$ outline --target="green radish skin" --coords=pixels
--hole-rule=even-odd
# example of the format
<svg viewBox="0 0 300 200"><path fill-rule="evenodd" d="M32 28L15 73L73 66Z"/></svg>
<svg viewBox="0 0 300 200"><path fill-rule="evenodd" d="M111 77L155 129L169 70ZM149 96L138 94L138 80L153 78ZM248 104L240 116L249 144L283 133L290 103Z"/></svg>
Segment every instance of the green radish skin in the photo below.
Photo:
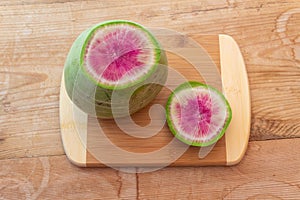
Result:
<svg viewBox="0 0 300 200"><path fill-rule="evenodd" d="M184 143L189 145L194 146L202 147L209 146L215 143L221 138L222 138L231 121L232 117L232 111L230 106L228 102L222 93L221 93L216 89L210 86L194 81L190 81L182 84L175 89L169 97L166 106L166 119L170 130L175 137ZM178 93L184 90L188 90L194 88L198 88L196 87L200 87L211 91L216 93L225 103L226 109L226 118L220 132L216 133L218 134L208 141L202 142L191 140L189 140L176 128L172 118L171 104L175 97ZM185 124L186 127L189 124Z"/></svg>
<svg viewBox="0 0 300 200"><path fill-rule="evenodd" d="M120 21L107 21L94 26L80 34L73 44L66 59L64 71L64 80L67 93L71 100L81 109L85 112L91 115L95 115L99 118L107 118L107 119L126 116L129 114L133 114L147 105L155 98L162 88L166 81L167 77L167 59L165 53L161 48L159 44L151 33L138 24L128 21ZM136 26L144 31L148 34L156 49L153 49L158 56L150 72L141 80L126 85L110 86L101 84L90 76L84 67L84 57L85 51L90 40L95 32L105 26L115 24L128 24ZM120 104L116 105L112 105L112 92L113 94L119 97ZM126 103L123 102L129 102L129 107L128 109L124 107ZM134 91L131 97L126 96ZM114 115L112 112L112 106L114 110Z"/></svg>

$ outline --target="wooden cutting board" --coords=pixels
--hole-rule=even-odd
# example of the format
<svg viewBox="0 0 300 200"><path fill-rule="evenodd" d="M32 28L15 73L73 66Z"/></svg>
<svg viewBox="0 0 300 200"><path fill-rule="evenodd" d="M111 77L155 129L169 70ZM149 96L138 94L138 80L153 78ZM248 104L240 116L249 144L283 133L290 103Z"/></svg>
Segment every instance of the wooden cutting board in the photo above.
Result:
<svg viewBox="0 0 300 200"><path fill-rule="evenodd" d="M77 106L72 103L65 90L64 79L62 75L60 98L60 120L62 140L66 154L71 162L78 166L85 167L102 167L106 166L117 167L172 166L186 166L231 165L237 164L243 157L247 148L250 131L251 112L249 88L247 74L243 58L239 48L237 44L232 37L225 35L200 35L196 36L190 36L206 50L219 71L223 88L223 92L232 107L232 121L223 138L219 140L216 144L210 147L203 148L195 147L189 147L174 138L165 123L160 131L154 132L152 137L145 138L139 137L133 137L123 132L116 124L114 120L100 120L81 111ZM169 66L176 70L188 80L194 80L205 83L204 79L189 61L171 52L167 52ZM135 123L143 127L150 123L149 110L153 104L159 104L164 106L171 91L165 87L151 104L145 108L131 116ZM163 124L165 118L164 113L151 113L152 115L152 120L161 120ZM201 56L197 62L201 65L208 65L204 58L202 63ZM137 134L144 135L142 127ZM100 126L104 133L101 133ZM192 50L189 54L193 54ZM197 58L197 54L193 57Z"/></svg>

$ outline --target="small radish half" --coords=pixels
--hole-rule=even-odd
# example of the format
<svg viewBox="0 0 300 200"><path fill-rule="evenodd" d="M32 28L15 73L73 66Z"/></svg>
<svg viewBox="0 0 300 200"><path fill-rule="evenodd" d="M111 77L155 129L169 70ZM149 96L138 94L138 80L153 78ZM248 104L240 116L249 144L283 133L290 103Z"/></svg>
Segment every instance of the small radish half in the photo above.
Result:
<svg viewBox="0 0 300 200"><path fill-rule="evenodd" d="M189 145L196 146L208 146L218 141L224 134L232 118L232 112L229 104L223 95L216 89L210 86L197 82L190 81L182 84L173 91L168 100L166 107L166 115L169 128L176 138Z"/></svg>

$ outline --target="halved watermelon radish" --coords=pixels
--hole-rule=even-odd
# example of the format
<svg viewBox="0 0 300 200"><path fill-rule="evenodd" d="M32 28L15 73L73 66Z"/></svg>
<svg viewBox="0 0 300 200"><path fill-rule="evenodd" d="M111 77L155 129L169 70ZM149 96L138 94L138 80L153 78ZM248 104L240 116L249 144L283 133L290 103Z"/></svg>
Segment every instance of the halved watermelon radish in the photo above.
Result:
<svg viewBox="0 0 300 200"><path fill-rule="evenodd" d="M100 118L109 118L126 116L139 110L148 104L158 94L165 82L167 77L167 61L165 53L161 48L158 42L151 33L142 26L133 22L121 20L107 21L97 25L83 32L76 40L73 44L66 60L64 72L66 89L69 96L75 104L87 113L94 114ZM119 100L124 102L129 101L128 112L124 112L124 104L117 105L112 103L112 93L119 93L120 98ZM131 97L127 99L126 94L135 91ZM112 105L116 108L117 111L112 114ZM118 112L118 106L121 107Z"/></svg>
<svg viewBox="0 0 300 200"><path fill-rule="evenodd" d="M207 85L197 82L190 81L182 84L173 91L168 100L166 107L166 115L169 128L176 138L187 144L194 146L208 146L218 141L224 134L231 120L232 114L230 106L224 96L217 90Z"/></svg>

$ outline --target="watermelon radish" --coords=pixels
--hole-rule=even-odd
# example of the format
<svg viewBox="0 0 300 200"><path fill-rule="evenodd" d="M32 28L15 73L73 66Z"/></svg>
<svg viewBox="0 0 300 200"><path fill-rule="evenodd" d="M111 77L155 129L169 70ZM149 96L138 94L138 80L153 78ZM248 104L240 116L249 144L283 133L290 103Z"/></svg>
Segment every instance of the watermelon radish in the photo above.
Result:
<svg viewBox="0 0 300 200"><path fill-rule="evenodd" d="M212 87L202 84L202 83L190 81L182 84L173 91L168 100L166 107L166 113L168 126L176 138L189 145L196 146L208 146L218 141L224 134L231 120L232 114L230 106L224 96L218 91Z"/></svg>
<svg viewBox="0 0 300 200"><path fill-rule="evenodd" d="M167 76L167 59L165 53L156 39L149 31L142 26L133 22L121 20L107 21L94 26L82 33L73 44L66 59L64 74L66 90L69 96L74 103L85 112L89 114L95 115L100 118L110 118L126 116L135 112L144 107L153 100L160 91L166 80ZM112 103L112 94L117 92L118 100ZM116 108L117 112L112 113L112 107ZM126 108L124 102L128 103ZM132 94L127 98L128 94Z"/></svg>

